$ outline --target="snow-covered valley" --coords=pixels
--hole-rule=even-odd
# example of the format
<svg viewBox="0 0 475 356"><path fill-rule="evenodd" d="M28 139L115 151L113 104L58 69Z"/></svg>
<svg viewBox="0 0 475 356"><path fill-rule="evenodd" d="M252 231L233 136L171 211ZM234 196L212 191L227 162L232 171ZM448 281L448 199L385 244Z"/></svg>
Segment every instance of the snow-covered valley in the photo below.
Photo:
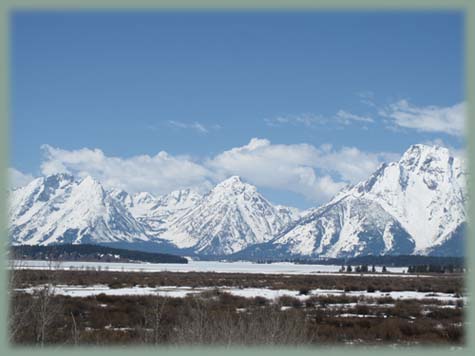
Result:
<svg viewBox="0 0 475 356"><path fill-rule="evenodd" d="M391 298L397 300L410 299L427 300L431 300L454 303L458 300L468 301L453 293L435 293L412 291L393 291L385 292L377 291L373 292L361 291L348 291L332 289L333 290L319 289L310 290L304 295L297 290L260 288L243 288L215 287L199 287L195 288L183 286L177 287L178 286L145 287L111 288L106 285L78 286L67 285L56 285L53 287L49 287L54 289L54 294L75 297L81 297L96 296L102 294L113 296L132 296L155 295L164 297L181 298L191 295L209 292L213 292L228 293L232 295L250 298L261 297L270 300L275 300L281 297L292 297L304 301L315 296L339 296L356 297L362 299L369 297L374 299ZM29 288L19 289L16 291L30 293L40 290L45 287L41 285Z"/></svg>
<svg viewBox="0 0 475 356"><path fill-rule="evenodd" d="M342 266L334 265L300 264L290 263L270 263L263 264L244 261L234 262L208 261L190 261L186 264L148 263L124 263L102 262L60 261L22 260L13 262L16 269L57 270L73 270L84 271L93 270L97 271L126 272L201 272L253 274L263 274L310 275L314 274L323 275L325 274L338 275ZM379 277L391 276L391 273L396 273L403 277L405 276L406 267L387 267L387 273L382 273L382 267L375 267L377 274L367 273L361 275Z"/></svg>

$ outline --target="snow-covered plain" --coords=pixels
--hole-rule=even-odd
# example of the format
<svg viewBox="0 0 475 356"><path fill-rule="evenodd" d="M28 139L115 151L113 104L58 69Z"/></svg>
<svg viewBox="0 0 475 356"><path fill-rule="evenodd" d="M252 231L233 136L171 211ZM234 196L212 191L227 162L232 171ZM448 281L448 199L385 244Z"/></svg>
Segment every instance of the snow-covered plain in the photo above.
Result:
<svg viewBox="0 0 475 356"><path fill-rule="evenodd" d="M293 297L303 301L313 296L339 296L343 295L355 297L366 297L377 298L390 297L394 299L422 299L439 300L445 302L455 301L461 299L461 297L452 293L432 293L412 291L398 291L384 292L376 291L371 293L366 291L352 291L346 292L342 290L334 289L315 289L310 291L305 295L301 295L297 290L258 288L241 288L219 287L204 287L194 288L190 287L166 286L154 288L152 287L142 287L138 286L125 288L110 288L106 285L76 286L58 285L53 288L54 294L76 297L85 297L103 294L115 296L134 295L138 296L143 295L155 295L178 298L200 293L216 290L247 298L262 297L270 300L274 300L280 297L287 296ZM30 288L22 289L17 290L30 293L37 289L43 288L43 285Z"/></svg>
<svg viewBox="0 0 475 356"><path fill-rule="evenodd" d="M36 260L24 260L15 262L16 268L41 269L51 269L49 268L68 270L82 269L83 270L91 269L107 271L140 272L160 272L164 271L175 272L211 272L226 273L281 274L304 275L311 274L339 274L341 266L337 265L313 265L286 263L261 264L243 261L237 262L207 261L191 261L187 264L169 264L135 263L85 262L75 261L53 262ZM390 273L365 274L365 275L378 277L383 276L391 276L395 273L403 273L408 269L404 267L388 267L386 271ZM376 267L376 272L381 272L381 267ZM413 276L408 274L400 274L397 276Z"/></svg>

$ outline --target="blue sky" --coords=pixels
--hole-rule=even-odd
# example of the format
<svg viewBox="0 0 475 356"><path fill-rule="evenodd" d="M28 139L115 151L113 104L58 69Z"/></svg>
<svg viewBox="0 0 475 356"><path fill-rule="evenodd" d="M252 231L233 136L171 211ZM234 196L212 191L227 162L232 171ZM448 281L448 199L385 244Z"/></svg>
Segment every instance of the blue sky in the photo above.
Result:
<svg viewBox="0 0 475 356"><path fill-rule="evenodd" d="M110 185L117 185L130 191L151 190L157 194L185 186L195 186L203 190L229 175L237 174L254 184L273 202L308 207L327 199L344 184L361 180L381 161L395 159L413 143L436 142L457 149L462 148L461 114L464 100L463 63L463 16L455 12L207 12L42 12L14 12L11 21L11 168L29 177L65 170L80 175L90 174ZM135 181L124 173L130 166L134 174L145 178ZM155 176L154 183L143 182ZM338 161L341 167L330 167Z"/></svg>

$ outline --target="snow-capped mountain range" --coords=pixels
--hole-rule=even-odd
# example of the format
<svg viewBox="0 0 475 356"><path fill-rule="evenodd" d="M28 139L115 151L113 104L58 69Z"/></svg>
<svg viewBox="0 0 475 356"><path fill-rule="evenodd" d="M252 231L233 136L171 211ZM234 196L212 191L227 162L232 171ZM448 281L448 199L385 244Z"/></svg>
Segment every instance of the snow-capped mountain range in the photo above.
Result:
<svg viewBox="0 0 475 356"><path fill-rule="evenodd" d="M10 221L10 235L14 243L34 244L46 245L56 243L81 243L110 242L127 240L131 242L149 239L143 225L136 220L128 209L104 190L100 183L88 177L76 182L72 176L63 174L59 174L36 179L26 186L12 192L9 215Z"/></svg>
<svg viewBox="0 0 475 356"><path fill-rule="evenodd" d="M180 190L158 197L146 192L131 195L119 189L107 190L97 181L90 177L77 179L65 173L35 179L27 185L11 192L9 214L11 243L16 244L95 243L104 244L119 244L133 248L153 246L156 251L192 253L209 256L234 255L246 258L321 257L338 257L363 255L396 254L462 255L466 215L466 175L461 160L452 156L448 150L439 146L413 145L405 152L399 161L381 165L367 180L344 189L325 205L301 212L294 208L273 205L260 194L255 187L236 176L231 177L220 183L203 196L189 189Z"/></svg>
<svg viewBox="0 0 475 356"><path fill-rule="evenodd" d="M217 185L192 208L171 222L169 229L161 236L180 247L192 247L198 253L210 255L225 255L234 253L254 244L267 242L289 222L288 212L277 209L258 193L256 187L243 182L239 177L233 176Z"/></svg>

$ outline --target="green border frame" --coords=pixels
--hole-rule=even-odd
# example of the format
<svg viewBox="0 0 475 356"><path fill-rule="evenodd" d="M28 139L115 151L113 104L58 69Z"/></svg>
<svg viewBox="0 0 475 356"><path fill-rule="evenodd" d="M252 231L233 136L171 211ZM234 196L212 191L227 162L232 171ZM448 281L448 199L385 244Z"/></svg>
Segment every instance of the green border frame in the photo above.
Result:
<svg viewBox="0 0 475 356"><path fill-rule="evenodd" d="M465 96L467 104L466 125L466 132L469 172L473 172L475 167L475 140L471 139L475 134L475 61L475 1L469 0L286 0L132 0L1 0L0 5L0 171L0 236L7 236L7 198L9 155L9 19L11 10L135 10L194 10L198 11L229 10L264 10L281 11L304 10L314 11L323 10L386 11L398 10L403 11L462 11L465 16ZM466 309L466 345L460 348L440 347L405 347L398 349L386 347L347 346L303 348L262 347L244 348L234 347L225 349L220 347L163 347L155 348L138 346L112 347L46 347L42 349L35 347L13 347L9 345L6 326L8 306L7 293L7 276L5 267L0 274L0 351L9 355L37 354L42 355L59 355L65 352L78 355L88 352L95 354L121 356L132 352L147 355L162 353L179 356L192 354L221 355L224 351L230 354L269 355L313 355L319 352L328 355L339 355L351 351L354 355L383 354L388 355L404 353L419 354L430 352L432 356L451 354L475 354L475 310L470 303ZM466 279L469 296L475 296L475 280L472 275L475 270L475 232L473 225L475 214L475 179L471 173L468 180L469 196L469 228L466 247L467 251L467 263L470 270ZM6 261L7 241L3 241L2 258Z"/></svg>

